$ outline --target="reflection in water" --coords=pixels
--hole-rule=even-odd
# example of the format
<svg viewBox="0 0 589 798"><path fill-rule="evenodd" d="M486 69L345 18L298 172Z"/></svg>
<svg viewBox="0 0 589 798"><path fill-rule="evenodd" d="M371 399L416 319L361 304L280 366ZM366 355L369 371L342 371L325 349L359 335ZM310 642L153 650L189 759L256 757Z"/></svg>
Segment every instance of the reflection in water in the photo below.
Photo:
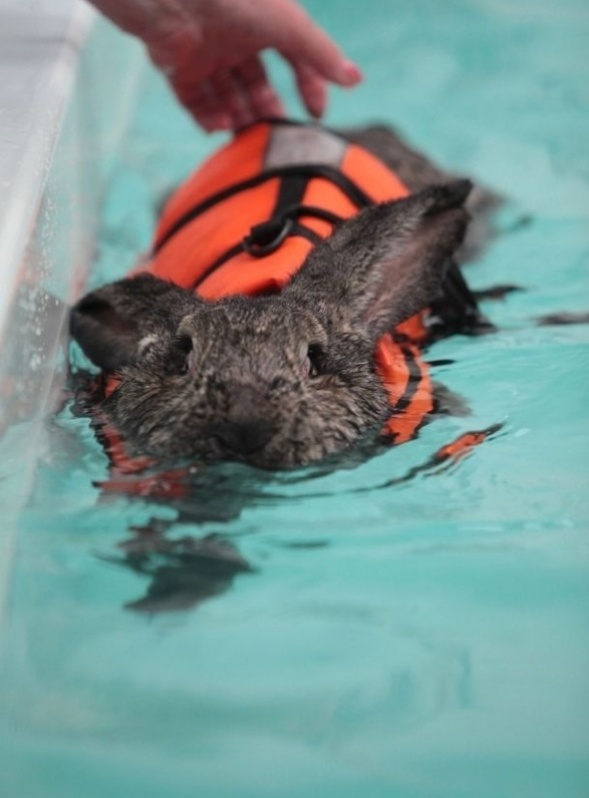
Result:
<svg viewBox="0 0 589 798"><path fill-rule="evenodd" d="M246 505L260 500L260 482L271 480L271 475L258 474L252 469L241 469L244 473L229 466L206 468L182 468L166 471L117 476L111 473L111 478L101 484L103 501L117 494L173 509L177 516L172 519L150 518L145 524L132 526L128 529L130 537L119 544L120 556L102 556L104 560L120 565L150 579L144 596L125 605L128 609L150 613L189 609L229 589L237 575L256 572L233 544L217 534L208 534L201 537L190 535L172 537L174 531L183 526L201 526L207 523L226 523L238 517Z"/></svg>
<svg viewBox="0 0 589 798"><path fill-rule="evenodd" d="M144 596L125 605L128 609L151 613L192 608L205 600L223 592L229 588L237 574L253 572L252 568L233 545L216 535L207 535L201 538L186 536L176 539L169 539L166 535L172 523L153 518L144 526L131 528L134 537L118 545L124 553L122 557L109 557L104 559L124 566L138 574L148 576L151 580Z"/></svg>

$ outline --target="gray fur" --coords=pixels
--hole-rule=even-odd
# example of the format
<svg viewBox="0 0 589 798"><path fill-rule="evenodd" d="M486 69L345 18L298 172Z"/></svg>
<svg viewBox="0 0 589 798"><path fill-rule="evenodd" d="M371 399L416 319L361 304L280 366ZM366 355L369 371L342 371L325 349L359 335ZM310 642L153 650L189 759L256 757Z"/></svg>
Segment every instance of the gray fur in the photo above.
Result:
<svg viewBox="0 0 589 798"><path fill-rule="evenodd" d="M370 208L341 226L310 255L303 267L279 295L254 297L235 296L211 303L147 275L113 283L85 297L72 311L72 332L88 356L101 368L120 373L121 386L102 402L101 409L124 435L132 452L148 452L165 459L190 457L205 460L235 459L268 469L303 465L345 448L373 429L378 432L390 411L387 396L374 368L374 344L381 334L410 316L437 296L447 265L464 238L468 217L463 205L471 186L467 180L430 187L404 200Z"/></svg>
<svg viewBox="0 0 589 798"><path fill-rule="evenodd" d="M356 129L345 129L338 132L342 137L365 148L387 165L413 193L429 186L451 182L457 176L435 165L423 154L409 146L400 135L384 124L374 124ZM468 198L466 208L471 213L473 221L468 228L467 235L456 259L461 263L474 260L485 247L494 234L491 222L491 216L501 203L502 199L498 194L486 187L475 185Z"/></svg>
<svg viewBox="0 0 589 798"><path fill-rule="evenodd" d="M429 186L448 182L454 178L451 173L442 170L423 155L409 146L402 138L387 126L380 124L376 124L366 127L339 131L344 138L363 147L380 159L395 173L412 192L419 191Z"/></svg>

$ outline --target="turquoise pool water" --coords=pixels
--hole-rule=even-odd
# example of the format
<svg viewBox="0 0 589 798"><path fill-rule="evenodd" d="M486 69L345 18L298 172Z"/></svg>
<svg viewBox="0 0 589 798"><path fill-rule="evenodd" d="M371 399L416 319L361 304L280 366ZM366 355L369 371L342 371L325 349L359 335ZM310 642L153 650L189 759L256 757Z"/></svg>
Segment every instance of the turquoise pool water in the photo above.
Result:
<svg viewBox="0 0 589 798"><path fill-rule="evenodd" d="M328 122L335 125L382 119L399 127L413 143L455 171L476 177L509 199L497 217L498 235L467 275L473 286L515 282L527 289L484 307L500 331L481 339L452 338L433 347L431 359L454 361L435 369L436 377L468 400L473 415L432 422L415 441L348 469L301 479L214 468L189 503L178 508L105 495L94 484L106 478L106 459L87 424L66 408L49 424L47 452L38 472L34 494L21 519L0 662L0 787L13 798L77 798L177 796L327 798L580 798L589 782L589 433L586 393L589 326L536 327L536 315L589 309L588 9L584 0L471 0L368 0L364 4L308 2L308 6L364 68L367 83L354 93L334 93ZM156 199L220 141L197 133L169 99L158 77L147 70L131 133L120 153L106 197L93 285L123 274L149 242ZM463 431L485 427L503 421L503 432L451 468L385 487ZM152 575L120 565L132 527L161 532L166 550L147 565ZM172 563L176 590L146 598L150 584L165 584ZM138 612L178 604L189 592L191 608L172 612ZM292 100L288 76L279 68L277 80ZM196 589L188 577L200 561L201 579Z"/></svg>

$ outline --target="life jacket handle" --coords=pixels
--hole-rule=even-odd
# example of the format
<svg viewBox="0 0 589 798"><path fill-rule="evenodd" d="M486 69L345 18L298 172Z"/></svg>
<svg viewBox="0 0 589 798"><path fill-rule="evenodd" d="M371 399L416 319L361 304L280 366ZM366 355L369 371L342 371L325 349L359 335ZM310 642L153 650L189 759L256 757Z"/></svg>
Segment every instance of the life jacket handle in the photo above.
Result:
<svg viewBox="0 0 589 798"><path fill-rule="evenodd" d="M263 257L276 251L290 234L293 228L294 223L291 217L285 215L279 219L272 219L252 227L249 234L242 239L242 249L252 256L258 258Z"/></svg>

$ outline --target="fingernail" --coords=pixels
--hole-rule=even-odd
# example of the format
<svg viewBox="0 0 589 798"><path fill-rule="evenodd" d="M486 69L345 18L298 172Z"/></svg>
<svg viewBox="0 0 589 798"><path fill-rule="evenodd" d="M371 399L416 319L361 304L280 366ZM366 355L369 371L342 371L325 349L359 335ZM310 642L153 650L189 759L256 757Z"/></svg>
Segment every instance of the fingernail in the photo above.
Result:
<svg viewBox="0 0 589 798"><path fill-rule="evenodd" d="M347 61L343 63L342 72L343 81L346 86L351 86L355 85L363 79L363 74L357 65L350 61Z"/></svg>

